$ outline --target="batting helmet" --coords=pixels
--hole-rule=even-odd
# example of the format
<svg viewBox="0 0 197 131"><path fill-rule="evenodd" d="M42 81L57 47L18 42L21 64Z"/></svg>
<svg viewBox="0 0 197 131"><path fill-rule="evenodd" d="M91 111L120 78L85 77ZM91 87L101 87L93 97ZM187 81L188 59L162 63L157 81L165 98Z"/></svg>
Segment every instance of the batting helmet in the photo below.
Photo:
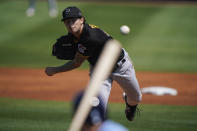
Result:
<svg viewBox="0 0 197 131"><path fill-rule="evenodd" d="M98 97L97 97L99 101L98 104L95 105L93 104L91 109L89 113L85 122L86 125L95 125L106 120L106 115L102 99L99 95ZM74 110L73 115L74 115L83 97L84 92L82 91L78 93L74 99L73 104L73 112Z"/></svg>

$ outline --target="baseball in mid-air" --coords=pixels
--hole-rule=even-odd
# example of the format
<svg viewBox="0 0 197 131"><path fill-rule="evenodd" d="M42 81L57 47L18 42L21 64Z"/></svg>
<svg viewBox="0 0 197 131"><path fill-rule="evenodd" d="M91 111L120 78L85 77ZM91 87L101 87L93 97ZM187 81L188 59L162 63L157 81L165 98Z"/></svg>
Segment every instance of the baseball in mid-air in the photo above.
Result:
<svg viewBox="0 0 197 131"><path fill-rule="evenodd" d="M130 30L130 28L126 25L122 25L120 28L120 32L124 35L125 35L129 34Z"/></svg>

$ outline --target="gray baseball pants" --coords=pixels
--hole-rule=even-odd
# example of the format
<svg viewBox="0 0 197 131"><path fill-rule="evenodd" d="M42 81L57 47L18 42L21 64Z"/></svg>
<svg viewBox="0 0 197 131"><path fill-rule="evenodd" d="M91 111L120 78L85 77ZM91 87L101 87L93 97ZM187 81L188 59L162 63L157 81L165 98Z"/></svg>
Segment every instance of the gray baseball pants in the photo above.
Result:
<svg viewBox="0 0 197 131"><path fill-rule="evenodd" d="M119 67L112 73L111 74L108 79L107 79L102 83L99 95L103 98L105 108L107 108L107 105L110 93L112 87L112 83L114 79L120 86L125 93L126 93L127 97L127 101L129 105L135 105L139 103L142 99L142 96L138 81L136 77L135 71L131 60L130 59L127 52L124 49L124 54L125 54L123 59L125 59L124 62L120 61L118 63ZM90 68L90 75L92 72L92 68Z"/></svg>

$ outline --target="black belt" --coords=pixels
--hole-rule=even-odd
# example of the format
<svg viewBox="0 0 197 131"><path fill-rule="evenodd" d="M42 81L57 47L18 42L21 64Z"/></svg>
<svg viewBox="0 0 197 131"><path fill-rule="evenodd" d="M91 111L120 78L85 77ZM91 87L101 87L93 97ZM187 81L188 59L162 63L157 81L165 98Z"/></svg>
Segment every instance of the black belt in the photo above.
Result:
<svg viewBox="0 0 197 131"><path fill-rule="evenodd" d="M120 67L120 65L123 65L126 61L126 59L124 57L122 60L117 62L114 67L113 70L113 72ZM118 63L119 63L121 62L121 63L119 66Z"/></svg>
<svg viewBox="0 0 197 131"><path fill-rule="evenodd" d="M119 68L118 62L119 64L121 61L121 65L125 63L126 61L126 59L124 57L125 53L124 55L124 51L123 48L118 59L113 69L113 73L117 68Z"/></svg>
<svg viewBox="0 0 197 131"><path fill-rule="evenodd" d="M126 59L124 58L121 60L122 64L126 62Z"/></svg>
<svg viewBox="0 0 197 131"><path fill-rule="evenodd" d="M124 51L125 50L121 49L121 52L117 61L117 62L121 61L124 57L125 56Z"/></svg>

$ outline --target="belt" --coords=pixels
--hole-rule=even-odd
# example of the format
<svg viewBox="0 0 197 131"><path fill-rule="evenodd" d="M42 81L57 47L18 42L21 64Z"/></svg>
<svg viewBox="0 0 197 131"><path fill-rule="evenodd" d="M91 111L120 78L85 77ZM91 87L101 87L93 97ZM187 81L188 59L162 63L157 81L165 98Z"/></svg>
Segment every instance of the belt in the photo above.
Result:
<svg viewBox="0 0 197 131"><path fill-rule="evenodd" d="M126 60L124 57L125 54L124 53L123 48L121 52L121 53L113 69L113 72L127 61Z"/></svg>
<svg viewBox="0 0 197 131"><path fill-rule="evenodd" d="M126 62L126 59L124 58L121 60L122 64Z"/></svg>
<svg viewBox="0 0 197 131"><path fill-rule="evenodd" d="M123 59L117 62L114 67L112 71L113 71L113 72L126 62L126 59L124 57Z"/></svg>
<svg viewBox="0 0 197 131"><path fill-rule="evenodd" d="M121 64L125 63L126 59L124 58L125 54L123 49L122 49L119 57L117 62L116 63L118 66L123 65Z"/></svg>
<svg viewBox="0 0 197 131"><path fill-rule="evenodd" d="M121 52L117 61L117 64L119 62L124 58L125 54L123 49L121 49Z"/></svg>
<svg viewBox="0 0 197 131"><path fill-rule="evenodd" d="M126 59L124 57L123 59L116 63L117 67L117 68L123 65L126 61Z"/></svg>

